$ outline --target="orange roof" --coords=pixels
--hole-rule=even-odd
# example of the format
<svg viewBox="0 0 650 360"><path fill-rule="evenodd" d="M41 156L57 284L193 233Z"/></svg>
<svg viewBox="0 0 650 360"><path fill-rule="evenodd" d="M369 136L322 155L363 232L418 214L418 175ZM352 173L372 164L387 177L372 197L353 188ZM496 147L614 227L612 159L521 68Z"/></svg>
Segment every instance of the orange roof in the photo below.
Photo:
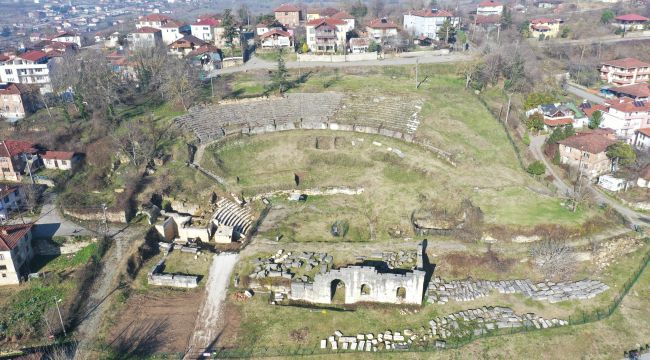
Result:
<svg viewBox="0 0 650 360"><path fill-rule="evenodd" d="M0 226L0 251L10 251L16 247L19 243L22 238L30 231L34 224L19 224L17 225L10 225Z"/></svg>
<svg viewBox="0 0 650 360"><path fill-rule="evenodd" d="M143 16L138 20L142 21L157 22L162 22L166 21L171 20L171 18L167 16L160 14L151 14Z"/></svg>
<svg viewBox="0 0 650 360"><path fill-rule="evenodd" d="M645 22L650 20L650 18L645 17L637 14L626 14L624 15L618 16L614 19L621 21L632 21Z"/></svg>
<svg viewBox="0 0 650 360"><path fill-rule="evenodd" d="M343 20L350 19L354 19L354 17L346 12L345 11L341 11L331 16L334 18Z"/></svg>
<svg viewBox="0 0 650 360"><path fill-rule="evenodd" d="M376 19L371 21L368 25L368 27L376 29L397 29L398 27L399 26L392 21L388 19L384 18L380 19Z"/></svg>
<svg viewBox="0 0 650 360"><path fill-rule="evenodd" d="M277 29L273 29L261 35L260 37L264 39L271 36L276 35L287 37L291 38L291 34L288 32Z"/></svg>
<svg viewBox="0 0 650 360"><path fill-rule="evenodd" d="M34 143L28 141L18 140L6 140L0 142L0 157L12 157L18 155L22 153L28 153L33 154L37 152L37 150Z"/></svg>
<svg viewBox="0 0 650 360"><path fill-rule="evenodd" d="M610 146L616 143L616 141L606 136L596 133L581 133L557 142L565 146L588 152L592 154L597 154L605 151Z"/></svg>
<svg viewBox="0 0 650 360"><path fill-rule="evenodd" d="M648 137L650 137L650 128L641 128L636 131Z"/></svg>
<svg viewBox="0 0 650 360"><path fill-rule="evenodd" d="M599 104L594 104L590 106L592 107L586 108L581 108L581 109L587 116L587 117L591 118L593 114L597 111L605 112L607 111L607 107L603 105Z"/></svg>
<svg viewBox="0 0 650 360"><path fill-rule="evenodd" d="M161 30L151 27L141 27L141 28L136 30L135 33L156 33L161 31Z"/></svg>
<svg viewBox="0 0 650 360"><path fill-rule="evenodd" d="M46 151L45 153L40 156L44 159L65 160L70 160L74 157L75 153L74 152L60 151Z"/></svg>
<svg viewBox="0 0 650 360"><path fill-rule="evenodd" d="M191 25L203 26L207 26L218 27L221 25L221 21L217 19L213 18L203 18L196 22Z"/></svg>
<svg viewBox="0 0 650 360"><path fill-rule="evenodd" d="M31 50L33 51L28 51L18 56L21 58L26 60L35 62L43 58L47 57L47 54L44 52L36 50Z"/></svg>
<svg viewBox="0 0 650 360"><path fill-rule="evenodd" d="M566 118L548 119L544 119L544 123L548 126L555 126L572 124L573 123L573 119L569 117L564 117Z"/></svg>
<svg viewBox="0 0 650 360"><path fill-rule="evenodd" d="M18 86L14 83L10 83L6 84L0 84L0 95L17 95L21 94L21 92Z"/></svg>
<svg viewBox="0 0 650 360"><path fill-rule="evenodd" d="M609 107L625 113L640 112L646 111L650 111L650 101L640 101L628 98L622 98L617 101L617 100L606 101Z"/></svg>
<svg viewBox="0 0 650 360"><path fill-rule="evenodd" d="M643 98L650 97L650 86L646 83L638 83L634 84L626 85L610 88L610 91L626 95L629 95L636 98Z"/></svg>
<svg viewBox="0 0 650 360"><path fill-rule="evenodd" d="M533 19L529 22L532 24L546 24L557 23L558 21L558 20L547 18L536 18L538 19Z"/></svg>
<svg viewBox="0 0 650 360"><path fill-rule="evenodd" d="M478 5L481 7L491 7L502 6L502 4L491 0L487 1L484 1L479 3Z"/></svg>

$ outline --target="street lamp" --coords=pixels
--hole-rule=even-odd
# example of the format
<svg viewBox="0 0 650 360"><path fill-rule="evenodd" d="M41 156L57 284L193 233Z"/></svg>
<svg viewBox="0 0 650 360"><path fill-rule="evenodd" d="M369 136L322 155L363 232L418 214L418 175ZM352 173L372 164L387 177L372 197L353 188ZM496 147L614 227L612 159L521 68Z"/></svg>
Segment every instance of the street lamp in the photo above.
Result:
<svg viewBox="0 0 650 360"><path fill-rule="evenodd" d="M54 296L55 303L60 321L61 325L64 335L65 336L67 337L67 333L63 322L59 306L58 304L62 301L62 299L58 299L55 297Z"/></svg>

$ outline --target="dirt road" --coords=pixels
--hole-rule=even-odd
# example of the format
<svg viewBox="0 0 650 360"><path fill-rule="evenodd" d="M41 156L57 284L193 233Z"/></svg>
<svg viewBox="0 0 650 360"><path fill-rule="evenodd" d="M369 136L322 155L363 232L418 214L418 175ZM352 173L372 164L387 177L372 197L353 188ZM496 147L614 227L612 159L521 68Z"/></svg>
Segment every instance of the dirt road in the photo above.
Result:
<svg viewBox="0 0 650 360"><path fill-rule="evenodd" d="M214 346L221 333L226 325L222 313L222 306L226 297L231 274L239 258L239 254L227 253L222 253L214 256L211 266L207 281L205 298L197 316L194 332L190 344L189 350L183 359L196 359L200 357L200 354Z"/></svg>

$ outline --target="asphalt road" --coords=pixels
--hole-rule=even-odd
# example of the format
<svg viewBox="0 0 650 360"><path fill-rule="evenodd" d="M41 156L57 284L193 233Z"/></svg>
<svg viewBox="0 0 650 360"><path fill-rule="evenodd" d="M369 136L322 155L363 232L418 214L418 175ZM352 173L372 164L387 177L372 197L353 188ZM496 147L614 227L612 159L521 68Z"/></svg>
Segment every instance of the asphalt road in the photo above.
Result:
<svg viewBox="0 0 650 360"><path fill-rule="evenodd" d="M449 55L431 55L407 57L392 58L380 60L356 61L352 62L305 62L291 61L286 63L287 68L291 69L314 68L324 67L329 68L359 67L368 66L414 65L417 62L424 64L458 62L472 60L472 56L467 54L459 53L453 53ZM278 67L276 63L263 60L253 56L253 58L242 66L216 70L210 74L211 77L233 73L244 72L251 70L272 70Z"/></svg>
<svg viewBox="0 0 650 360"><path fill-rule="evenodd" d="M39 218L36 221L36 226L34 230L34 237L39 238L50 238L54 236L73 236L92 235L92 232L69 220L62 216L56 206L56 194L49 194L45 196L44 201Z"/></svg>
<svg viewBox="0 0 650 360"><path fill-rule="evenodd" d="M599 96L585 90L575 85L568 83L565 88L567 92L571 93L583 99L585 99L593 103L602 104L605 102L605 98Z"/></svg>

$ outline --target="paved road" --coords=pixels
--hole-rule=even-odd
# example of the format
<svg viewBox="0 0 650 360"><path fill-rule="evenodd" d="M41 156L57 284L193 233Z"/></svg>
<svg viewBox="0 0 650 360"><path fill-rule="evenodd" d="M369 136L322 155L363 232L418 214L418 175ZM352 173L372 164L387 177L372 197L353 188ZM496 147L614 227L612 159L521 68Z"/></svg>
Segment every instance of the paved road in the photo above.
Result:
<svg viewBox="0 0 650 360"><path fill-rule="evenodd" d="M50 238L54 236L71 236L92 235L93 232L63 217L56 206L56 194L46 194L43 200L43 204L39 218L35 221L36 225L34 233L34 237L39 238Z"/></svg>
<svg viewBox="0 0 650 360"><path fill-rule="evenodd" d="M559 39L548 41L542 42L538 42L541 47L564 46L573 46L586 44L591 45L606 44L628 42L635 42L650 41L650 36L636 36L634 35L625 37L615 36L611 36L593 38L573 40L563 40Z"/></svg>
<svg viewBox="0 0 650 360"><path fill-rule="evenodd" d="M448 55L434 55L392 58L381 60L356 61L352 62L304 62L292 61L286 63L287 68L291 69L306 68L317 68L321 67L336 68L351 67L374 66L411 65L416 64L416 61L422 64L442 63L468 61L474 59L471 55L459 53L455 53ZM213 71L210 76L244 72L251 70L271 70L276 69L277 63L263 60L254 56L251 60L241 66L217 70Z"/></svg>
<svg viewBox="0 0 650 360"><path fill-rule="evenodd" d="M606 99L600 96L596 95L581 88L573 84L570 83L566 85L566 91L575 95L582 99L585 99L593 103L599 104L603 104Z"/></svg>
<svg viewBox="0 0 650 360"><path fill-rule="evenodd" d="M626 218L631 224L642 226L650 226L650 218L643 214L637 212L625 206L601 192L595 185L589 183L588 190L598 204L605 204L614 209ZM531 140L530 149L533 155L536 159L541 161L545 164L547 172L551 174L554 178L553 182L561 195L569 197L573 194L573 186L565 182L562 178L558 176L551 162L543 154L542 148L546 138L545 136L534 136Z"/></svg>

